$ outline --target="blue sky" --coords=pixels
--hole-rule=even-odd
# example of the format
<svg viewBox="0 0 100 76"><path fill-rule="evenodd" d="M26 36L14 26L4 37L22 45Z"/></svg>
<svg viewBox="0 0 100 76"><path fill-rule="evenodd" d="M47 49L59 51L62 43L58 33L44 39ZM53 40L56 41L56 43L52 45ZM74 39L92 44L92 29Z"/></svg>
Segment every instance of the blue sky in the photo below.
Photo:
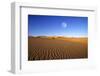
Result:
<svg viewBox="0 0 100 76"><path fill-rule="evenodd" d="M88 33L88 17L83 17L67 16L52 16L48 15L50 16L44 15L28 15L28 36L64 36L68 37L66 36L71 37L87 37Z"/></svg>

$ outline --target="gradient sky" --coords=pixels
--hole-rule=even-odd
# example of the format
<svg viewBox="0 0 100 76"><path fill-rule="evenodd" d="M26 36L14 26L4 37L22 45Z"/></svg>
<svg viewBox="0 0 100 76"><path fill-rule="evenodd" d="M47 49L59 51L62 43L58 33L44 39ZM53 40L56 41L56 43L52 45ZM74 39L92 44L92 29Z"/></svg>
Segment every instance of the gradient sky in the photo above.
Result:
<svg viewBox="0 0 100 76"><path fill-rule="evenodd" d="M61 36L76 37L87 37L88 33L88 17L83 17L67 16L52 16L48 15L50 16L44 15L28 15L28 36Z"/></svg>

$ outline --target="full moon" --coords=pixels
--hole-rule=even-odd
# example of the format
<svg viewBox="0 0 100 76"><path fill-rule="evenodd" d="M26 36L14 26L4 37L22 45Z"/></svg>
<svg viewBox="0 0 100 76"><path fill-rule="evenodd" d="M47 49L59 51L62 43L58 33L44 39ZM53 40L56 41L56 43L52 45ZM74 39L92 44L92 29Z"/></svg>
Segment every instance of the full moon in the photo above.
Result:
<svg viewBox="0 0 100 76"><path fill-rule="evenodd" d="M62 26L63 28L67 28L67 23L63 22L62 21Z"/></svg>

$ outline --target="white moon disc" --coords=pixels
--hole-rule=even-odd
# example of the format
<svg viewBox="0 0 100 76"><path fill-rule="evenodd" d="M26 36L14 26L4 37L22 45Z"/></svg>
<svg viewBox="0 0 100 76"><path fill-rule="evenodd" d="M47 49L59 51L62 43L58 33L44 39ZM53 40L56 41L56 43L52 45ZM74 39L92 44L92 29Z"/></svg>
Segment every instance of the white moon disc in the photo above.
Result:
<svg viewBox="0 0 100 76"><path fill-rule="evenodd" d="M63 28L67 28L67 23L63 22L62 21L62 26Z"/></svg>

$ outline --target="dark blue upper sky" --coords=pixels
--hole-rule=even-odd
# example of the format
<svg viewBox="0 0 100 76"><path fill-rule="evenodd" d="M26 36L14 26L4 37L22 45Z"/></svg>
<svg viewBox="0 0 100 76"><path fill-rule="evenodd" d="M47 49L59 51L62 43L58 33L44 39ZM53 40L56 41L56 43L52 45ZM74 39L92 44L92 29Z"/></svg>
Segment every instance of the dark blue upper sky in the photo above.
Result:
<svg viewBox="0 0 100 76"><path fill-rule="evenodd" d="M28 36L64 36L79 37L85 37L83 36L87 37L88 33L88 17L83 17L67 16L52 16L48 15L50 16L44 15L28 15Z"/></svg>

